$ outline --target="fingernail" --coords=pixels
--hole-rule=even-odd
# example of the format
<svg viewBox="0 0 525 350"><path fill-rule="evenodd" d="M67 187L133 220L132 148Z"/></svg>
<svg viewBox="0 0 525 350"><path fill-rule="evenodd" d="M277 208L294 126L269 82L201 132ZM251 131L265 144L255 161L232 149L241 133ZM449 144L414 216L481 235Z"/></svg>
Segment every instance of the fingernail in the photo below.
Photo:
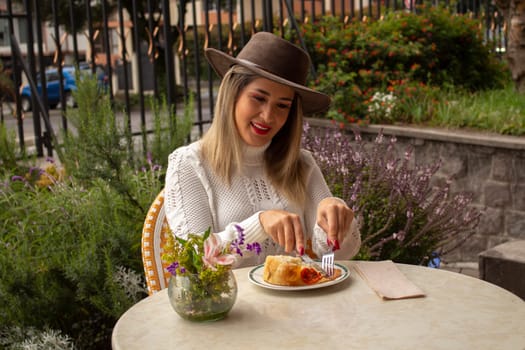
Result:
<svg viewBox="0 0 525 350"><path fill-rule="evenodd" d="M328 237L326 243L328 246L332 246L332 243Z"/></svg>
<svg viewBox="0 0 525 350"><path fill-rule="evenodd" d="M304 255L305 251L304 247L300 247L299 251L299 255L302 255L300 256Z"/></svg>
<svg viewBox="0 0 525 350"><path fill-rule="evenodd" d="M338 240L335 240L334 243L334 248L335 250L339 250L340 249L340 245Z"/></svg>

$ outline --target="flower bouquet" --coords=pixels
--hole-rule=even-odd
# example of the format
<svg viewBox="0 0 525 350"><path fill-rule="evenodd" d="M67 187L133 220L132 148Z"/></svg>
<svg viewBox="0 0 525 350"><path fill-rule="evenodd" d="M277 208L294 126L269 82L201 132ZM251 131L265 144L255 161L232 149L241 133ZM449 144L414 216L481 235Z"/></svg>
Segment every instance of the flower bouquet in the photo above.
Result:
<svg viewBox="0 0 525 350"><path fill-rule="evenodd" d="M168 293L172 307L184 319L195 321L212 321L224 318L232 308L237 294L237 286L232 267L238 256L243 256L243 252L250 251L259 254L261 249L258 243L244 244L244 231L240 226L234 225L239 236L228 242L224 241L209 228L202 234L191 234L185 239L170 234L164 247L163 260L169 264L167 270L172 274L168 287Z"/></svg>

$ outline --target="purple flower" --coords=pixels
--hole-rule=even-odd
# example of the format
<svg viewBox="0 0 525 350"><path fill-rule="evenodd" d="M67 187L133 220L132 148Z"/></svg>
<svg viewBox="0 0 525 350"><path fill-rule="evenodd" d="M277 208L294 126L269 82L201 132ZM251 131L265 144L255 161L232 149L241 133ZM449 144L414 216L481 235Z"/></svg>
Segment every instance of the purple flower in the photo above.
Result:
<svg viewBox="0 0 525 350"><path fill-rule="evenodd" d="M167 266L166 269L171 275L176 276L177 274L177 268L179 267L179 263L178 262L174 262ZM185 268L181 267L181 273L184 273L183 269Z"/></svg>
<svg viewBox="0 0 525 350"><path fill-rule="evenodd" d="M244 230L240 225L236 224L234 226L238 233L238 236L239 244L243 244L244 243L245 233L244 235Z"/></svg>
<svg viewBox="0 0 525 350"><path fill-rule="evenodd" d="M25 181L24 177L17 175L15 175L11 177L11 181Z"/></svg>
<svg viewBox="0 0 525 350"><path fill-rule="evenodd" d="M400 262L421 263L428 260L431 252L457 239L463 240L473 233L481 214L476 208L471 206L473 196L462 193L452 196L449 179L439 187L434 184L433 177L441 166L440 161L427 165L415 165L413 146L401 151L396 144L397 140L394 136L389 138L388 142L381 132L375 137L368 136L364 140L357 130L353 131L353 137L334 128L320 128L304 127L303 147L312 152L333 194L345 200L359 219L359 226L363 242L362 258L377 259L396 259Z"/></svg>
<svg viewBox="0 0 525 350"><path fill-rule="evenodd" d="M245 243L245 238L244 229L239 225L238 224L234 224L234 226L238 233L238 238L232 241L230 246L233 251L237 254L242 257L243 255L243 246ZM258 256L262 250L260 244L256 242L252 243L247 243L245 249L248 251L255 252Z"/></svg>
<svg viewBox="0 0 525 350"><path fill-rule="evenodd" d="M403 241L405 238L406 233L402 230L398 232L393 234L392 237L393 239L397 239L399 241Z"/></svg>
<svg viewBox="0 0 525 350"><path fill-rule="evenodd" d="M246 249L249 251L255 252L258 256L261 253L262 249L259 243L258 242L254 242L256 243L248 244L247 245Z"/></svg>
<svg viewBox="0 0 525 350"><path fill-rule="evenodd" d="M42 175L45 171L42 169L38 167L30 167L28 171L31 176L35 170L36 171L38 175Z"/></svg>

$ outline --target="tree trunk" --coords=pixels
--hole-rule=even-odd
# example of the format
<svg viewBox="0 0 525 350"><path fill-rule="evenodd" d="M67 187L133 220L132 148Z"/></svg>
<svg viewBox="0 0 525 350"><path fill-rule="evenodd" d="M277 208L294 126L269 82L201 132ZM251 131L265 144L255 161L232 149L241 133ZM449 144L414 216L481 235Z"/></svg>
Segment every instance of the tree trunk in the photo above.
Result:
<svg viewBox="0 0 525 350"><path fill-rule="evenodd" d="M503 14L507 24L507 51L506 56L516 88L519 92L525 94L525 0L496 0L496 5Z"/></svg>

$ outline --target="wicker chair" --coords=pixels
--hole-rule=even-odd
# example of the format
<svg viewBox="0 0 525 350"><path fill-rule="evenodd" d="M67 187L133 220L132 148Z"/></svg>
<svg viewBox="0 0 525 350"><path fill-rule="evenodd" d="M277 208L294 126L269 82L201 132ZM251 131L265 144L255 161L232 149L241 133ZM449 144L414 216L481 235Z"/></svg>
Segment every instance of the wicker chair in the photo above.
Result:
<svg viewBox="0 0 525 350"><path fill-rule="evenodd" d="M151 295L167 287L170 275L166 268L168 265L161 260L162 248L169 234L168 226L165 215L164 204L164 191L162 190L157 196L148 211L143 227L141 245L142 257L144 268L148 292Z"/></svg>

